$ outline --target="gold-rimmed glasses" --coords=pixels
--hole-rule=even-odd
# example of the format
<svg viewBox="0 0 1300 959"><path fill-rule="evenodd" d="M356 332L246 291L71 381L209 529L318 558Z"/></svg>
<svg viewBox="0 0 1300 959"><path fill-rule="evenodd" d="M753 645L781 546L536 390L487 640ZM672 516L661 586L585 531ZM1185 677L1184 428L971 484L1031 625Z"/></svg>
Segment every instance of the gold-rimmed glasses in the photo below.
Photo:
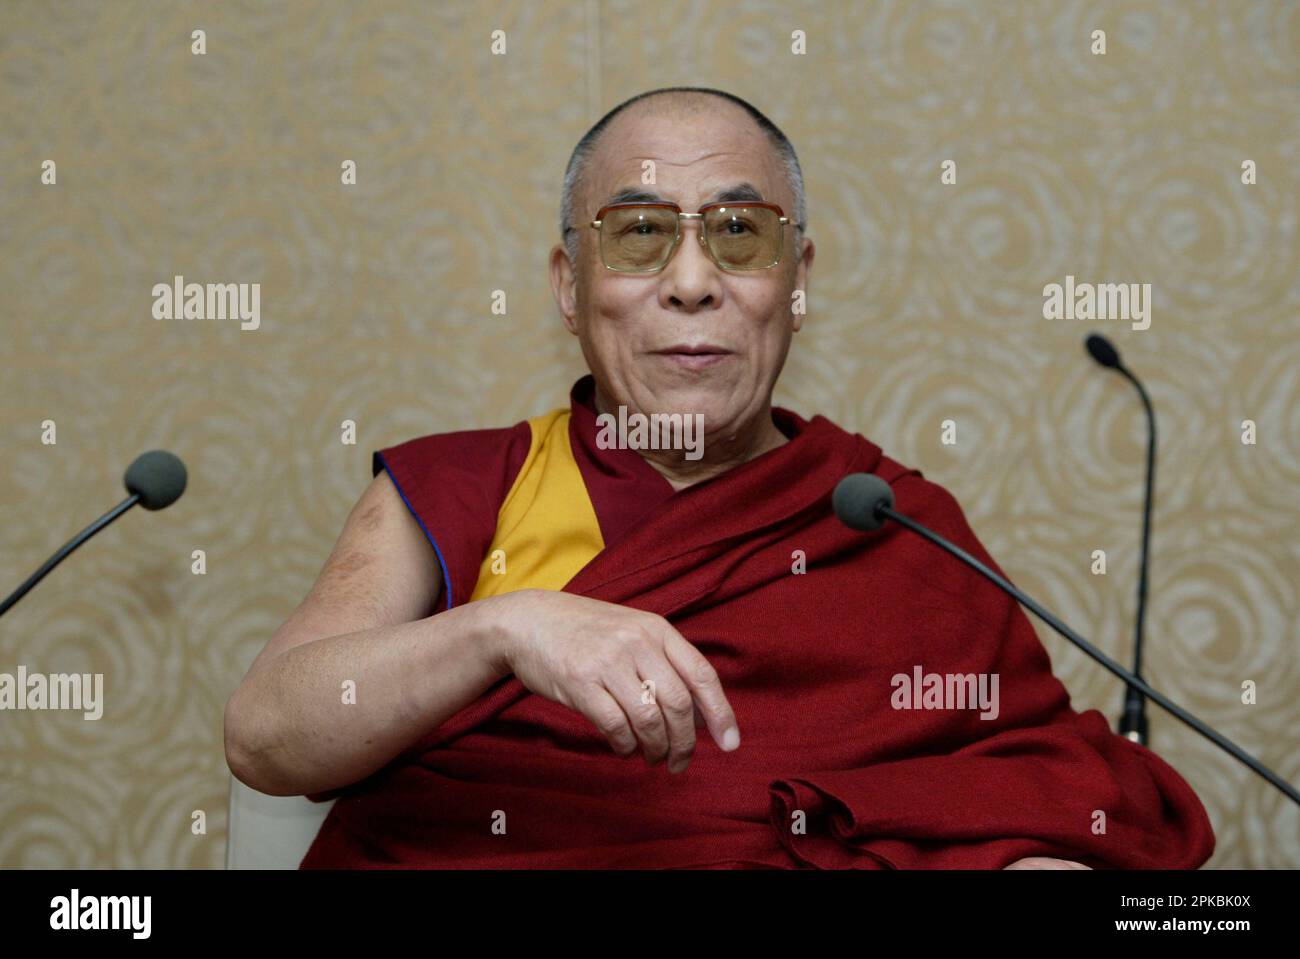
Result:
<svg viewBox="0 0 1300 959"><path fill-rule="evenodd" d="M603 206L589 225L599 231L599 244L603 264L610 270L629 273L655 272L665 267L681 240L681 220L696 219L701 221L698 239L718 267L725 270L751 271L769 268L779 263L783 246L783 228L789 221L777 204L758 201L722 201L704 205L697 213L684 213L677 204L666 202L630 202Z"/></svg>

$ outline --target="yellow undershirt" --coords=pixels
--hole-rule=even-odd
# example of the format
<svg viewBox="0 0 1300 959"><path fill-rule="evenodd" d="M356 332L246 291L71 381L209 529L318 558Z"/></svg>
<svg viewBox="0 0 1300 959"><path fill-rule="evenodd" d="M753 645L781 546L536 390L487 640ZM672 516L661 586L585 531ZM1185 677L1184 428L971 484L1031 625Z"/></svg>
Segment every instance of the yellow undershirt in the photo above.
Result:
<svg viewBox="0 0 1300 959"><path fill-rule="evenodd" d="M482 564L471 601L526 588L559 590L605 547L596 514L570 444L569 425L572 410L564 408L528 420L532 438L529 451L499 511L495 535Z"/></svg>

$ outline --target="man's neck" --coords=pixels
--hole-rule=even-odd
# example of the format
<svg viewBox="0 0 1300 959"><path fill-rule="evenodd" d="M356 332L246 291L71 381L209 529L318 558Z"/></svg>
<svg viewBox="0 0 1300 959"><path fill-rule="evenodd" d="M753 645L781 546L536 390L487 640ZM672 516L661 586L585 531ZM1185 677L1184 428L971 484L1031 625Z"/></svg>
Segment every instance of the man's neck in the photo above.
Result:
<svg viewBox="0 0 1300 959"><path fill-rule="evenodd" d="M662 475L676 491L710 479L782 445L790 440L773 422L770 401L752 426L729 436L712 438L703 444L703 455L698 459L687 459L685 450L661 449L640 449L634 450ZM597 387L592 398L599 414L610 413L609 408Z"/></svg>

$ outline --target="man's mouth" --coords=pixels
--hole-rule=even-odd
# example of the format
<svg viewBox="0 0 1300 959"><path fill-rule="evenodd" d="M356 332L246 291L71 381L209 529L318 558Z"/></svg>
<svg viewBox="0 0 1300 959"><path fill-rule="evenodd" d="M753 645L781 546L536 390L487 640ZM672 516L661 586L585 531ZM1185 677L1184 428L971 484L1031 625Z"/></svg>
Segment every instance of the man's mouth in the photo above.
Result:
<svg viewBox="0 0 1300 959"><path fill-rule="evenodd" d="M733 355L732 351L714 344L676 344L664 349L653 351L654 355L661 356L674 365L691 370L698 370L717 365Z"/></svg>

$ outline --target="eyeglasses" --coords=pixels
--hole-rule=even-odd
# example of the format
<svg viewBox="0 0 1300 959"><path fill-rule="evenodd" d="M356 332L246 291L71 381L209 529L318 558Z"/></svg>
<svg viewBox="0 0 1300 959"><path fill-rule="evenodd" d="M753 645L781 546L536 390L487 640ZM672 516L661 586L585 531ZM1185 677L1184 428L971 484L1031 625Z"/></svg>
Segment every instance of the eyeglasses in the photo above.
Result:
<svg viewBox="0 0 1300 959"><path fill-rule="evenodd" d="M730 202L724 201L705 205L697 213L684 213L675 203L620 203L603 206L589 225L599 231L600 251L605 267L616 272L645 273L658 271L666 265L681 241L681 220L698 219L702 223L698 239L720 269L742 271L766 269L779 263L783 246L783 228L789 221L777 204L754 201Z"/></svg>

